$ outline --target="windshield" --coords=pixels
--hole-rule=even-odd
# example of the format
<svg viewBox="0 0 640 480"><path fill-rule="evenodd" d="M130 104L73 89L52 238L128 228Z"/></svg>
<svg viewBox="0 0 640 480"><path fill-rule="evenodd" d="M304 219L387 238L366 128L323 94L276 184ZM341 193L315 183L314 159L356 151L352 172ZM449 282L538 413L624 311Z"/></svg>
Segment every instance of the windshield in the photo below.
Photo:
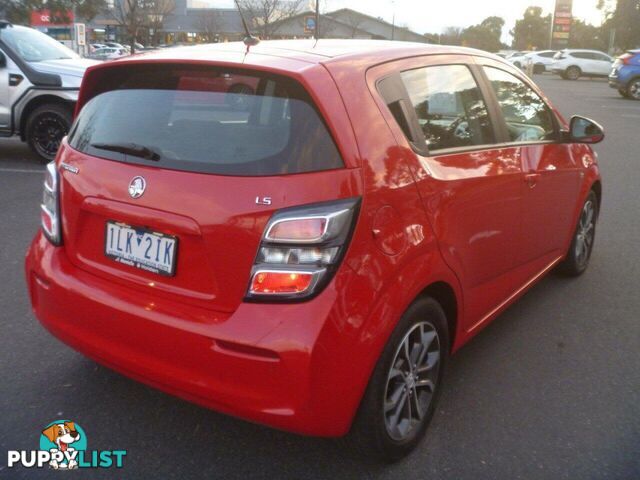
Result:
<svg viewBox="0 0 640 480"><path fill-rule="evenodd" d="M22 27L9 27L1 30L0 37L5 44L9 47L25 61L30 62L36 62L61 59L68 59L79 58L74 52L50 37L36 30Z"/></svg>

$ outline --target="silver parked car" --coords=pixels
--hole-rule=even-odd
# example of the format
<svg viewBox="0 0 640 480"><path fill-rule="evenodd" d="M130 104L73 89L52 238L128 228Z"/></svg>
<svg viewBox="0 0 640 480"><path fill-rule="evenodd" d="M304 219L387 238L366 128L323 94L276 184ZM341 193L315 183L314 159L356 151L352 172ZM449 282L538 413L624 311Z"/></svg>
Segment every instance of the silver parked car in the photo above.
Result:
<svg viewBox="0 0 640 480"><path fill-rule="evenodd" d="M81 58L74 52L48 36L36 30L0 20L0 136L19 135L44 162L51 161L55 156L62 139L69 131L81 81L86 68L99 62Z"/></svg>

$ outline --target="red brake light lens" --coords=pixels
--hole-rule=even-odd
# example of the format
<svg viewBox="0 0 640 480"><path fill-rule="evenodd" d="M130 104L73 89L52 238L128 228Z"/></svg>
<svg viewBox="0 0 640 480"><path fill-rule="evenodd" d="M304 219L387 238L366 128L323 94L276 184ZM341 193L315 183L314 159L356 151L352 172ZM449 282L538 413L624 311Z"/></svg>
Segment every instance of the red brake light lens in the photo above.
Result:
<svg viewBox="0 0 640 480"><path fill-rule="evenodd" d="M308 290L313 283L314 273L309 272L257 271L252 279L251 292L255 294L299 294Z"/></svg>

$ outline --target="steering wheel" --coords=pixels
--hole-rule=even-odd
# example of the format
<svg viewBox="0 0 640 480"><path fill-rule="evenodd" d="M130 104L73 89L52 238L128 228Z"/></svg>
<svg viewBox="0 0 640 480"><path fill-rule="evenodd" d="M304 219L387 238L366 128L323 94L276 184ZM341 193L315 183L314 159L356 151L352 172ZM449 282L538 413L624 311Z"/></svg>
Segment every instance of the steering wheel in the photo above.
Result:
<svg viewBox="0 0 640 480"><path fill-rule="evenodd" d="M471 137L471 133L469 130L469 121L463 116L456 119L448 128L448 132L450 136L453 136L461 140L466 140Z"/></svg>

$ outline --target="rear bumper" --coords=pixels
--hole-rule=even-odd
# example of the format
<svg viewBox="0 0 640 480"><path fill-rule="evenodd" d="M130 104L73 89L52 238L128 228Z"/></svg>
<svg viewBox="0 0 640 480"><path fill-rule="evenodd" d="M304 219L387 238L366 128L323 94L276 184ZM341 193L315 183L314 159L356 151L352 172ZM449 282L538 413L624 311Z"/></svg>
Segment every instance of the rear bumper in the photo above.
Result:
<svg viewBox="0 0 640 480"><path fill-rule="evenodd" d="M144 295L84 272L70 263L62 247L53 247L39 232L28 251L25 267L30 296L35 315L50 332L67 344L91 358L126 375L172 394L221 412L294 432L322 436L340 436L348 431L368 378L367 367L351 366L362 375L348 383L334 375L336 364L330 359L343 357L346 342L336 338L332 317L339 309L336 290L329 287L312 301L300 304L242 304L233 314L222 314L182 304L169 303L159 295ZM346 267L342 278L333 279L344 283L351 270Z"/></svg>

